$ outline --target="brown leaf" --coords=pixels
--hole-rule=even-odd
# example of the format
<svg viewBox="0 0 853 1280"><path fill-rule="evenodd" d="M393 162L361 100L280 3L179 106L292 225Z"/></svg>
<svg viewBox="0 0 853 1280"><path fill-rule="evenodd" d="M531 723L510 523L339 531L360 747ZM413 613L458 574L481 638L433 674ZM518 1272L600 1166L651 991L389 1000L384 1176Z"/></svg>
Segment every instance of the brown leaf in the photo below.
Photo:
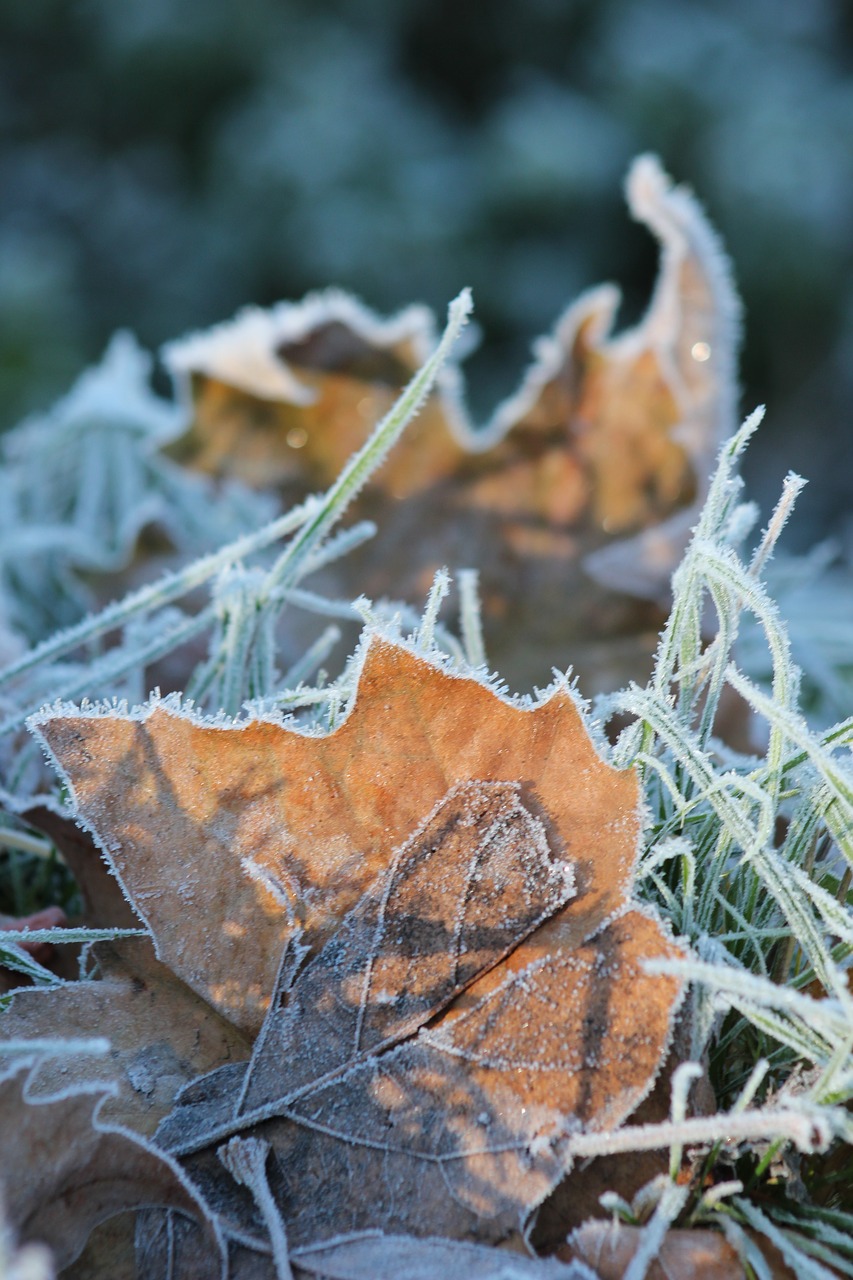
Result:
<svg viewBox="0 0 853 1280"><path fill-rule="evenodd" d="M106 1037L112 1046L107 1057L71 1056L44 1057L34 1066L27 1092L34 1098L50 1096L69 1088L99 1085L113 1090L105 1096L100 1113L102 1119L150 1137L171 1108L178 1089L197 1076L227 1062L248 1058L250 1044L237 1029L202 1002L165 967L154 959L148 939L129 939L96 946L98 980L76 982L45 990L32 988L17 993L0 1021L0 1062L3 1058L2 1040L68 1037Z"/></svg>
<svg viewBox="0 0 853 1280"><path fill-rule="evenodd" d="M579 894L555 928L556 944L574 946L621 904L629 887L638 836L636 777L607 768L598 758L570 696L562 690L532 710L509 704L476 680L450 676L402 646L375 638L366 652L354 709L335 734L315 738L259 720L234 729L211 726L155 702L141 719L117 713L71 715L43 713L39 731L67 780L80 817L92 829L140 917L151 930L159 958L228 1019L254 1035L267 1009L283 947L302 928L311 943L326 938L437 802L460 780L519 781L530 813L544 822L558 852L573 860Z"/></svg>
<svg viewBox="0 0 853 1280"><path fill-rule="evenodd" d="M327 489L379 419L392 407L400 391L437 345L433 315L425 307L413 306L384 322L351 297L335 289L322 294L313 294L297 305L283 304L268 311L247 307L235 320L167 346L163 355L194 415L190 430L171 450L181 459L210 474L234 476L253 486L293 485ZM417 441L416 454L427 469L424 475L411 456L393 454L389 464L401 497L451 471L458 453L447 437L446 419L454 374L443 371L437 376L444 395L431 399L411 429Z"/></svg>
<svg viewBox="0 0 853 1280"><path fill-rule="evenodd" d="M140 1273L138 1269L135 1245L136 1211L128 1210L111 1218L94 1229L81 1253L70 1266L63 1271L61 1280L112 1280L138 1280Z"/></svg>
<svg viewBox="0 0 853 1280"><path fill-rule="evenodd" d="M399 643L375 635L366 646L353 705L339 729L321 738L269 721L224 728L156 703L140 719L120 712L42 714L40 732L62 768L78 808L154 938L160 958L228 1019L251 1034L264 1022L249 1065L225 1064L185 1089L157 1139L184 1158L193 1178L241 1245L265 1249L266 1224L248 1190L232 1182L216 1153L233 1134L269 1142L273 1193L295 1247L345 1231L369 1229L496 1241L513 1232L571 1166L566 1143L571 1131L618 1126L650 1090L666 1050L681 984L644 973L644 957L681 953L652 916L627 908L640 825L636 776L610 768L597 755L573 698L563 686L535 706L515 705L477 679L457 675ZM158 1251L148 1228L146 1257Z"/></svg>
<svg viewBox="0 0 853 1280"><path fill-rule="evenodd" d="M698 1229L670 1229L663 1240L659 1253L646 1272L646 1280L742 1280L747 1274L733 1246L717 1231ZM599 1280L621 1280L642 1240L644 1229L619 1223L592 1221L585 1224L573 1233L567 1246L560 1250L560 1257L585 1261L594 1268ZM776 1249L764 1238L758 1242L769 1266L769 1274L776 1280L793 1280L794 1274L786 1265Z"/></svg>
<svg viewBox="0 0 853 1280"><path fill-rule="evenodd" d="M0 1131L4 1134L0 1170L6 1209L13 1231L22 1240L48 1243L60 1268L75 1260L93 1227L130 1206L167 1205L199 1221L204 1230L196 1235L211 1278L221 1273L223 1248L216 1226L179 1169L159 1151L129 1133L102 1123L99 1113L105 1092L94 1087L45 1099L31 1100L25 1087L29 1068L27 1064L0 1078Z"/></svg>
<svg viewBox="0 0 853 1280"><path fill-rule="evenodd" d="M592 1271L580 1261L563 1262L555 1258L541 1259L504 1251L498 1254L491 1248L437 1238L419 1238L372 1234L343 1240L329 1245L294 1251L292 1258L297 1275L321 1276L328 1280L421 1280L453 1280L463 1276L468 1280L597 1280Z"/></svg>
<svg viewBox="0 0 853 1280"><path fill-rule="evenodd" d="M375 1228L418 1234L426 1230L457 1238L496 1241L513 1232L571 1166L565 1140L573 1130L616 1127L644 1095L658 1067L677 987L662 989L641 970L644 956L675 951L653 920L633 911L604 929L594 941L567 953L547 953L524 965L521 947L483 982L476 985L435 1024L385 1052L351 1049L336 1071L313 1070L315 1030L335 1009L329 996L312 1011L302 1000L298 977L271 1036L261 1036L248 1072L223 1073L188 1089L157 1137L174 1152L208 1146L187 1162L193 1178L222 1214L229 1231L262 1239L261 1225L242 1195L228 1197L213 1147L235 1131L256 1133L271 1144L276 1155L277 1197L295 1247L327 1238L330 1234ZM311 995L311 965L304 977Z"/></svg>
<svg viewBox="0 0 853 1280"><path fill-rule="evenodd" d="M41 804L23 810L21 816L51 839L73 875L83 901L83 919L89 928L132 928L138 926L138 921L121 889L118 881L88 832L82 830L70 815Z"/></svg>
<svg viewBox="0 0 853 1280"><path fill-rule="evenodd" d="M664 617L659 609L702 498L717 447L736 428L734 372L737 304L725 262L704 216L686 191L671 186L652 157L640 157L628 176L630 210L658 236L662 251L660 276L647 314L635 330L611 335L619 294L612 286L593 290L567 310L550 336L537 344L537 357L517 393L499 407L488 427L475 431L460 406L453 367L445 372L435 395L359 500L353 514L377 520L379 537L322 576L328 590L421 601L439 566L476 566L481 575L487 650L491 661L516 687L529 687L572 660L587 693L642 674ZM328 486L432 346L432 320L422 308L412 308L393 320L382 321L338 293L241 315L236 321L169 347L165 355L194 414L183 456L204 470L236 475L262 486L276 482L289 502Z"/></svg>
<svg viewBox="0 0 853 1280"><path fill-rule="evenodd" d="M583 1224L587 1219L604 1216L600 1198L604 1193L618 1189L618 1194L629 1203L640 1189L669 1171L670 1150L660 1149L601 1156L583 1162L568 1179L563 1181L539 1208L527 1236L530 1245L539 1253L550 1254L563 1243L569 1231ZM631 1115L629 1126L664 1124L671 1119L672 1076L677 1067L691 1057L691 1021L688 1011L682 1008L676 1020L667 1058L650 1093ZM688 1093L688 1111L692 1116L713 1115L719 1110L707 1073L693 1081Z"/></svg>

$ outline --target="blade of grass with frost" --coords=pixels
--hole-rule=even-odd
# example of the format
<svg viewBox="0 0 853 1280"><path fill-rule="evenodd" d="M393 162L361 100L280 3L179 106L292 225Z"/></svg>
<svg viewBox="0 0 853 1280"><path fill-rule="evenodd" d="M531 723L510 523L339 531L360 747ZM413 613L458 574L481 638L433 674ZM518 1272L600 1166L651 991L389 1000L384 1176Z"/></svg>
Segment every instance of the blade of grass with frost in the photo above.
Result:
<svg viewBox="0 0 853 1280"><path fill-rule="evenodd" d="M809 1153L827 1148L846 1117L842 1108L800 1108L793 1106L747 1110L738 1114L726 1113L687 1119L679 1123L631 1124L617 1130L585 1133L570 1136L566 1143L566 1150L577 1159L607 1155L667 1149L677 1142L686 1147L718 1142L737 1143L782 1138L795 1144L799 1150Z"/></svg>
<svg viewBox="0 0 853 1280"><path fill-rule="evenodd" d="M471 313L472 305L470 290L464 289L450 305L447 324L436 350L411 380L385 418L381 420L365 444L351 457L334 483L272 568L267 579L267 590L269 594L280 588L294 585L303 562L310 556L372 474L381 464L406 427L422 406L440 369Z"/></svg>
<svg viewBox="0 0 853 1280"><path fill-rule="evenodd" d="M62 980L57 975L40 964L17 944L5 941L0 934L0 967L19 973L28 978L37 986L61 986Z"/></svg>
<svg viewBox="0 0 853 1280"><path fill-rule="evenodd" d="M129 937L148 936L147 930L134 928L95 928L54 927L45 929L2 930L0 934L0 945L6 942L18 945L27 943L80 944L112 940Z"/></svg>
<svg viewBox="0 0 853 1280"><path fill-rule="evenodd" d="M799 1280L836 1280L835 1274L807 1255L793 1242L788 1234L778 1228L759 1208L743 1197L735 1197L732 1202L747 1223L755 1230L766 1237L778 1249L785 1261L792 1269Z"/></svg>
<svg viewBox="0 0 853 1280"><path fill-rule="evenodd" d="M709 543L702 543L699 549L699 559L701 570L709 580L715 580L729 591L741 597L742 607L749 608L759 620L770 650L773 672L773 700L777 706L787 708L792 706L798 693L799 675L790 658L790 646L776 606L761 585L745 570L731 550L723 550ZM784 731L777 722L771 725L771 737L767 758L774 786L778 787L783 761Z"/></svg>
<svg viewBox="0 0 853 1280"><path fill-rule="evenodd" d="M718 775L706 753L701 750L681 717L653 692L632 684L619 701L625 710L638 716L661 741L665 743L698 790L698 797L710 804L733 841L737 842L744 852L759 848L768 840L773 831L774 814L771 798L749 784L749 780L732 773ZM759 822L755 826L750 819L749 807L734 798L731 787L749 794L759 811Z"/></svg>
<svg viewBox="0 0 853 1280"><path fill-rule="evenodd" d="M664 1190L651 1218L641 1231L637 1247L623 1276L623 1280L645 1280L648 1269L658 1254L668 1231L685 1205L690 1194L690 1186L681 1186L671 1183Z"/></svg>
<svg viewBox="0 0 853 1280"><path fill-rule="evenodd" d="M50 857L54 848L53 844L46 839L10 828L0 828L0 849L14 850L44 858Z"/></svg>
<svg viewBox="0 0 853 1280"><path fill-rule="evenodd" d="M270 597L270 601L293 604L309 612L322 616L333 617L356 622L361 621L361 615L350 602L342 599L329 599L309 590L299 587L292 587L280 590Z"/></svg>
<svg viewBox="0 0 853 1280"><path fill-rule="evenodd" d="M317 497L311 497L303 503L271 521L256 532L244 535L216 551L194 561L185 568L165 575L156 582L131 593L77 624L60 631L0 670L0 688L18 676L71 652L85 643L116 629L133 616L157 609L187 594L210 579L229 565L266 548L297 529L311 518L318 504Z"/></svg>
<svg viewBox="0 0 853 1280"><path fill-rule="evenodd" d="M769 852L763 849L757 851L751 856L750 861L783 913L790 929L807 958L811 969L827 991L831 991L834 978L834 967L829 949L809 907L809 899L804 896L801 884L790 875L790 870L775 851Z"/></svg>
<svg viewBox="0 0 853 1280"><path fill-rule="evenodd" d="M774 1219L783 1223L787 1222L801 1230L809 1230L820 1231L821 1237L827 1244L853 1251L853 1214L838 1209L825 1206L813 1206L806 1203L799 1206L796 1214L774 1205L773 1213Z"/></svg>
<svg viewBox="0 0 853 1280"><path fill-rule="evenodd" d="M98 1056L104 1056L110 1052L111 1044L108 1039L100 1037L74 1039L46 1038L0 1040L0 1055L18 1055L29 1056L35 1054L60 1057L76 1054Z"/></svg>
<svg viewBox="0 0 853 1280"><path fill-rule="evenodd" d="M803 751L804 755L812 764L826 784L833 796L847 811L849 821L853 822L853 774L848 775L837 760L825 749L800 715L765 694L739 673L735 666L730 665L727 671L727 681L747 702L775 728Z"/></svg>
<svg viewBox="0 0 853 1280"><path fill-rule="evenodd" d="M209 606L198 614L169 628L159 637L141 646L109 653L86 668L85 672L66 684L61 684L51 691L51 701L56 702L71 701L80 696L91 693L93 689L117 679L138 667L147 665L182 645L211 624L214 610ZM45 700L41 699L0 723L0 736L20 728Z"/></svg>
<svg viewBox="0 0 853 1280"><path fill-rule="evenodd" d="M376 535L377 527L373 521L366 520L359 522L348 529L342 530L307 557L303 576L309 575L341 558Z"/></svg>
<svg viewBox="0 0 853 1280"><path fill-rule="evenodd" d="M783 987L732 965L717 965L695 960L679 961L651 960L646 963L647 972L676 974L692 982L700 982L728 1005L781 1042L790 1045L798 1055L805 1056L817 1066L825 1066L838 1046L846 1044L850 1026L850 1010L841 1006L837 998L815 1000L789 987Z"/></svg>
<svg viewBox="0 0 853 1280"><path fill-rule="evenodd" d="M701 636L701 621L700 617L702 586L694 562L694 547L698 541L718 536L742 487L740 478L736 473L736 465L765 413L762 407L750 415L738 432L723 445L718 456L717 466L710 483L707 499L698 520L692 540L681 563L672 577L673 605L658 646L652 683L653 690L663 696L667 694L680 661L698 656Z"/></svg>
<svg viewBox="0 0 853 1280"><path fill-rule="evenodd" d="M262 617L259 604L264 578L260 570L247 570L241 566L227 572L217 586L215 606L219 619L215 643L211 657L216 675L215 686L210 699L216 710L223 710L231 717L238 713L243 700L246 682L246 668L251 656L254 639ZM197 696L192 681L188 689L192 696Z"/></svg>
<svg viewBox="0 0 853 1280"><path fill-rule="evenodd" d="M341 629L331 624L324 631L288 670L283 677L282 684L283 689L288 690L296 689L323 664L341 638Z"/></svg>
<svg viewBox="0 0 853 1280"><path fill-rule="evenodd" d="M399 438L428 396L437 374L471 311L470 291L464 290L449 308L447 326L433 354L420 369L362 447L349 460L335 482L317 502L313 512L264 577L228 599L225 610L220 602L221 624L211 643L209 656L189 684L188 693L196 700L204 696L210 705L235 717L246 702L274 695L272 663L254 662L254 647L260 636L271 650L273 627L287 600L287 592L295 588L306 575L360 543L373 529L367 521L323 544L329 532Z"/></svg>
<svg viewBox="0 0 853 1280"><path fill-rule="evenodd" d="M450 577L446 568L440 568L435 574L421 619L413 634L414 644L424 653L429 654L435 647L435 635L438 616L442 603L449 593L450 585Z"/></svg>
<svg viewBox="0 0 853 1280"><path fill-rule="evenodd" d="M458 571L457 578L460 600L460 626L463 645L466 658L472 668L487 665L483 633L482 614L479 593L479 575L476 569L465 568Z"/></svg>

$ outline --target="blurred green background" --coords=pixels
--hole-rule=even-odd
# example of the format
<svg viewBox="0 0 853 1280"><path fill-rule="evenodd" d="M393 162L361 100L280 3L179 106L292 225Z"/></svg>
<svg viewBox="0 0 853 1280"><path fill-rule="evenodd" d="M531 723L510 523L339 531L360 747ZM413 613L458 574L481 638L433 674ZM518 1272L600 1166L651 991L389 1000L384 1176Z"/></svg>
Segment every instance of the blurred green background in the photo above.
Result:
<svg viewBox="0 0 853 1280"><path fill-rule="evenodd" d="M846 0L328 0L2 0L0 21L0 428L49 403L101 350L115 327L130 326L148 346L227 317L247 301L265 304L333 283L354 291L383 312L422 299L440 311L464 283L472 285L484 344L470 362L472 406L480 418L515 385L533 339L582 288L611 278L624 286L623 323L641 313L656 269L653 241L627 219L620 188L628 162L637 151L657 150L672 175L693 185L729 248L746 308L742 406L767 401L769 417L747 467L752 490L763 504L771 503L789 466L812 478L788 545L806 545L829 531L843 532L851 501L853 365L853 6Z"/></svg>

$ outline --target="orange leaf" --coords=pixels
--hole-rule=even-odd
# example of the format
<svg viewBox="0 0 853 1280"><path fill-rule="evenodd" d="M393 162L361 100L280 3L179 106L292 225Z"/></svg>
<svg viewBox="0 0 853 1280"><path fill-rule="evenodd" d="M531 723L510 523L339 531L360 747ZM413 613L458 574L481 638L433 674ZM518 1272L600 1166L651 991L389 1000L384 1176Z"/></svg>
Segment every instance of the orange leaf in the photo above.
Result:
<svg viewBox="0 0 853 1280"><path fill-rule="evenodd" d="M528 688L571 659L588 693L641 676L664 618L660 607L702 500L717 447L736 427L735 355L738 301L713 232L689 192L672 187L654 159L641 156L630 170L626 191L633 215L648 225L662 245L660 275L647 314L635 329L612 335L619 294L612 286L593 289L565 311L550 335L536 343L536 359L515 395L499 406L487 428L474 430L459 402L456 370L451 366L438 378L438 389L352 511L378 521L378 537L323 575L326 587L346 597L359 593L421 601L440 565L477 567L481 576L487 652L493 665L517 688ZM337 291L293 305L244 312L233 322L169 346L165 354L193 417L181 448L187 460L205 470L239 476L260 486L278 485L288 503L329 485L433 345L433 323L426 309L413 307L390 320L382 320Z"/></svg>
<svg viewBox="0 0 853 1280"><path fill-rule="evenodd" d="M116 712L42 714L39 730L63 770L77 806L153 936L159 957L230 1021L259 1037L249 1066L224 1066L185 1090L157 1139L184 1158L197 1184L210 1193L231 1230L262 1249L264 1233L245 1191L235 1192L215 1151L232 1134L258 1134L276 1152L277 1199L294 1243L309 1243L344 1230L378 1227L493 1240L513 1232L571 1166L566 1144L571 1131L618 1126L649 1092L666 1051L681 984L644 973L644 957L679 953L656 919L628 906L639 828L637 778L600 760L569 691L561 686L536 705L521 706L397 642L374 635L365 647L354 703L339 729L319 738L271 721L227 727L199 721L172 705L155 704L138 717ZM312 1170L322 1167L329 1188L318 1199Z"/></svg>
<svg viewBox="0 0 853 1280"><path fill-rule="evenodd" d="M570 695L562 690L531 710L503 700L477 680L452 676L402 646L375 638L366 651L353 711L334 734L319 738L258 720L232 729L201 723L163 703L153 703L141 718L112 712L101 714L42 714L35 722L70 786L79 817L92 829L136 911L153 934L158 957L224 1015L251 1033L260 1029L283 947L302 928L312 943L328 935L429 812L459 781L520 781L535 813L541 807L558 850L573 861L580 895L560 925L560 944L575 945L621 904L630 884L639 831L637 778L608 768L597 755Z"/></svg>

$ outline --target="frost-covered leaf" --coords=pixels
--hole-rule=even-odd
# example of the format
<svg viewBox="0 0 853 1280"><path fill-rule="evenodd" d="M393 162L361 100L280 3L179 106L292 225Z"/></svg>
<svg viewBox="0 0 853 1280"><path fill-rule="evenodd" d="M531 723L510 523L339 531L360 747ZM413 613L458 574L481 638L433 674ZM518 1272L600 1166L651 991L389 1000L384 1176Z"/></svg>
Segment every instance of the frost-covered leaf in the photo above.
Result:
<svg viewBox="0 0 853 1280"><path fill-rule="evenodd" d="M623 903L631 878L638 834L636 779L606 767L595 753L570 694L561 689L535 708L513 705L476 680L453 676L404 646L376 637L365 648L354 706L337 731L325 736L303 734L273 721L252 720L232 728L202 721L168 702L153 702L140 713L49 711L36 718L39 731L66 777L79 816L94 833L136 912L154 935L158 957L228 1018L256 1033L266 1012L283 948L300 928L313 944L333 931L394 854L456 783L473 780L521 782L575 867L579 893L562 927L578 943Z"/></svg>
<svg viewBox="0 0 853 1280"><path fill-rule="evenodd" d="M27 1090L34 1099L49 1096L66 1087L100 1083L113 1090L103 1101L100 1113L105 1120L126 1126L141 1134L151 1135L172 1106L177 1090L200 1074L220 1064L246 1058L250 1045L236 1029L213 1011L151 955L151 943L145 939L130 939L94 946L93 977L44 990L30 989L17 992L0 1022L0 1063L4 1059L3 1040L35 1040L49 1036L104 1036L110 1041L110 1054L103 1058L62 1055L39 1058Z"/></svg>
<svg viewBox="0 0 853 1280"><path fill-rule="evenodd" d="M643 974L642 956L672 948L651 919L633 911L607 927L593 941L561 952L537 934L445 1008L444 1016L411 1034L402 1023L396 1039L362 1046L352 1036L332 1067L317 1029L336 1015L345 1029L385 1015L392 995L381 990L361 1003L362 982L329 983L322 998L312 988L312 964L294 982L280 1015L273 1011L247 1071L226 1070L187 1089L158 1136L168 1149L185 1153L187 1168L236 1236L263 1241L263 1225L223 1175L214 1153L232 1132L256 1134L272 1145L275 1193L294 1246L339 1233L370 1228L495 1241L513 1233L572 1166L566 1140L573 1131L618 1126L646 1092L658 1068L677 990L662 988Z"/></svg>
<svg viewBox="0 0 853 1280"><path fill-rule="evenodd" d="M412 306L384 321L350 296L334 289L294 304L284 303L267 310L245 308L234 320L167 345L163 352L193 423L173 452L202 471L218 475L234 475L262 489L273 484L315 488L331 485L349 456L365 441L373 424L391 408L398 394L436 346L434 315L424 306ZM439 396L430 400L411 432L416 456L426 454L429 473L440 469L447 447L443 429L447 412L458 412L448 405L458 376L451 364L438 377ZM409 490L418 483L410 450L391 458L383 474L404 472Z"/></svg>
<svg viewBox="0 0 853 1280"><path fill-rule="evenodd" d="M296 1275L320 1276L332 1280L405 1280L455 1280L464 1276L468 1280L597 1280L592 1270L580 1261L563 1262L555 1258L541 1259L438 1238L417 1238L369 1233L316 1247L293 1251L292 1258Z"/></svg>
<svg viewBox="0 0 853 1280"><path fill-rule="evenodd" d="M0 1275L5 1280L57 1280L51 1252L44 1244L27 1244L18 1248L15 1236L6 1219L5 1206L0 1201Z"/></svg>
<svg viewBox="0 0 853 1280"><path fill-rule="evenodd" d="M366 643L354 701L340 727L325 736L307 735L280 723L257 721L231 727L201 722L175 706L153 705L140 714L50 712L39 717L39 731L63 770L78 808L155 939L160 958L227 1018L253 1034L266 1016L249 1067L226 1065L186 1089L158 1139L180 1154L238 1237L262 1248L265 1236L247 1191L233 1186L216 1152L232 1135L256 1135L273 1146L275 1196L297 1246L346 1230L375 1228L494 1240L519 1225L572 1165L565 1142L571 1131L618 1126L650 1090L665 1053L681 984L644 974L643 958L681 954L652 916L627 909L639 826L636 779L599 759L573 698L561 684L538 704L520 705L379 634ZM318 1200L314 1172L322 1165L326 1190Z"/></svg>
<svg viewBox="0 0 853 1280"><path fill-rule="evenodd" d="M26 1088L29 1066L24 1063L0 1079L0 1131L4 1135L0 1160L0 1182L10 1224L20 1240L48 1243L60 1268L75 1260L93 1227L125 1209L142 1205L166 1205L197 1220L201 1227L195 1238L205 1257L211 1280L221 1272L222 1246L217 1227L179 1168L159 1151L125 1129L103 1122L100 1112L109 1088L66 1089L50 1098L33 1099Z"/></svg>
<svg viewBox="0 0 853 1280"><path fill-rule="evenodd" d="M456 368L446 368L424 413L366 491L357 511L378 521L380 536L346 563L350 578L330 575L344 597L348 581L371 596L420 599L440 566L476 565L481 575L487 654L518 688L542 680L569 655L591 691L624 670L637 671L636 641L616 638L658 629L663 619L655 604L667 599L669 580L705 492L708 473L719 443L735 426L734 358L737 305L725 262L705 218L687 191L672 188L652 157L636 160L628 179L630 209L660 238L661 272L648 313L636 328L613 337L611 330L620 295L612 286L591 291L566 311L550 336L537 343L536 358L517 393L499 406L487 427L474 430L460 402ZM289 500L328 484L432 344L432 319L418 307L383 322L346 296L335 293L263 311L245 311L230 324L170 345L165 356L195 414L186 453L205 469L281 486Z"/></svg>

